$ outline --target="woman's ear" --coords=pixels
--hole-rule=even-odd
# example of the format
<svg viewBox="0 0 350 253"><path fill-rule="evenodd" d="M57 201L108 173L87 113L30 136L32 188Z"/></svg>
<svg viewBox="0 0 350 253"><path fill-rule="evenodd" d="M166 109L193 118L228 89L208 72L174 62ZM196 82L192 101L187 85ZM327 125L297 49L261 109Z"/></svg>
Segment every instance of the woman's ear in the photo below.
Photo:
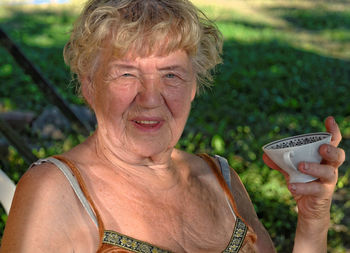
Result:
<svg viewBox="0 0 350 253"><path fill-rule="evenodd" d="M195 82L192 89L191 94L191 103L194 99L198 88L197 85L198 85L197 82Z"/></svg>
<svg viewBox="0 0 350 253"><path fill-rule="evenodd" d="M83 77L79 80L81 80L81 92L83 97L91 108L94 109L94 98L93 85L91 79L92 78L87 77Z"/></svg>

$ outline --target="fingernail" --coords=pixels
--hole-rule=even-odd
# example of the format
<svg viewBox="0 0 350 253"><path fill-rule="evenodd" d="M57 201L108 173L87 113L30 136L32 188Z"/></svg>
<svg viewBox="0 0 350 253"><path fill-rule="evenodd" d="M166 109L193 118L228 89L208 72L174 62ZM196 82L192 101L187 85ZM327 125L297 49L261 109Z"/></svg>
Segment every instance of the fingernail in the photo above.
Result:
<svg viewBox="0 0 350 253"><path fill-rule="evenodd" d="M331 147L329 146L328 145L326 150L329 155L331 152Z"/></svg>
<svg viewBox="0 0 350 253"><path fill-rule="evenodd" d="M290 184L289 187L288 187L291 192L295 192L296 190L296 185L294 184Z"/></svg>
<svg viewBox="0 0 350 253"><path fill-rule="evenodd" d="M331 122L334 127L336 124L334 117L331 117Z"/></svg>
<svg viewBox="0 0 350 253"><path fill-rule="evenodd" d="M305 171L309 170L310 167L309 164L304 162L304 163L301 164L301 170Z"/></svg>

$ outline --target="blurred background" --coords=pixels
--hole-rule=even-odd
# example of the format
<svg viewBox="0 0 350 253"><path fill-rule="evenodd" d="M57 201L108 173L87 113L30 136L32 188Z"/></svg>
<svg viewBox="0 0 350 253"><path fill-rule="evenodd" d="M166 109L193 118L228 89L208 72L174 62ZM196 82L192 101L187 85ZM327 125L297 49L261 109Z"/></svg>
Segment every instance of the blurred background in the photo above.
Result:
<svg viewBox="0 0 350 253"><path fill-rule="evenodd" d="M178 147L193 153L207 152L227 157L232 167L238 172L252 199L259 217L267 228L279 252L291 252L292 248L296 221L295 203L287 189L282 175L269 169L262 161L261 147L266 143L279 138L310 132L325 131L323 120L329 115L333 115L339 124L343 135L341 146L347 153L348 159L350 152L350 1L340 0L325 1L321 0L215 0L193 0L215 22L225 37L223 58L225 62L217 68L213 87L203 92L195 99L188 123ZM75 88L76 82L63 62L62 49L68 38L73 22L82 8L82 0L32 0L0 0L0 27L19 48L45 81L35 75L30 68L7 50L4 41L0 46L0 120L5 123L20 140L18 147L0 132L0 168L16 183L26 170L33 156L40 158L63 152L84 140L94 125L94 117L77 94ZM350 253L350 164L346 161L339 171L339 179L334 197L331 213L331 226L329 232L329 253ZM78 119L75 124L72 114L62 112L64 106L50 95L53 89ZM7 218L4 209L0 208L0 238ZM32 156L27 154L21 148L31 152Z"/></svg>

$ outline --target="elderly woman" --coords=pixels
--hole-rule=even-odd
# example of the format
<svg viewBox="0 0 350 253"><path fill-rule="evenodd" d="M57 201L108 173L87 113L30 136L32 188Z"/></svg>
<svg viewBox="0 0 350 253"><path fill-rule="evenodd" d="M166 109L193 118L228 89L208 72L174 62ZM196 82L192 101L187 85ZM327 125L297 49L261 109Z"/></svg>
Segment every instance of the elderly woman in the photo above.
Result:
<svg viewBox="0 0 350 253"><path fill-rule="evenodd" d="M62 155L40 160L31 167L19 182L2 242L2 253L10 252L184 252L275 252L274 246L267 232L259 221L249 198L239 178L223 158L189 154L174 148L182 133L194 98L198 89L210 79L210 69L220 62L221 37L214 25L187 0L91 0L87 4L76 24L64 52L65 60L80 81L82 94L96 115L98 124L96 131L84 142ZM321 146L320 153L324 160L323 164L300 163L300 170L320 179L311 183L287 185L297 202L299 212L294 252L326 252L331 200L337 177L337 169L344 161L344 152L336 147L342 138L337 125L330 116L326 121L326 129L333 134L332 144ZM264 161L273 168L278 169L265 155Z"/></svg>

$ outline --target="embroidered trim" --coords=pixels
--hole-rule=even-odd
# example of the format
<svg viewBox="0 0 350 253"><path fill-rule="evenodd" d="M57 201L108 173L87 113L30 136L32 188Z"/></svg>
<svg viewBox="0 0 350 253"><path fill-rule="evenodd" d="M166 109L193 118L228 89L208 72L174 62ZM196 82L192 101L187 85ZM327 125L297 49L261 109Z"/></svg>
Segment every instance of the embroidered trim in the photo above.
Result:
<svg viewBox="0 0 350 253"><path fill-rule="evenodd" d="M125 235L120 234L114 231L106 230L104 234L102 242L108 244L116 246L138 253L171 253L171 251L164 250L154 246L148 243L141 241ZM242 220L238 216L235 223L234 231L232 235L231 239L227 247L222 253L235 253L239 252L239 251L242 246L244 240L247 233L248 228Z"/></svg>
<svg viewBox="0 0 350 253"><path fill-rule="evenodd" d="M248 229L244 222L238 217L237 217L233 234L232 235L229 245L227 247L222 253L235 253L239 252L245 238Z"/></svg>
<svg viewBox="0 0 350 253"><path fill-rule="evenodd" d="M114 231L106 230L104 234L102 242L108 244L110 244L116 246L138 253L171 253L171 251L164 250L154 246L150 244L133 238L125 235L120 234Z"/></svg>

